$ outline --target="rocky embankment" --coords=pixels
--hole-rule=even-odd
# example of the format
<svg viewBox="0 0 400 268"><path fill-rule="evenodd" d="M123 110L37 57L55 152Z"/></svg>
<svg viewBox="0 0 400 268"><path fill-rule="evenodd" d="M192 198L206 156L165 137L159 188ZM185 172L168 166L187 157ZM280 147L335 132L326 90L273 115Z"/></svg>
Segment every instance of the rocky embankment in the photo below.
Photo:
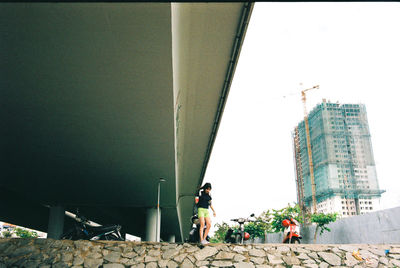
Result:
<svg viewBox="0 0 400 268"><path fill-rule="evenodd" d="M400 267L400 245L300 245L266 244L241 245L225 244L212 244L201 248L196 245L190 244L135 242L87 241L76 241L45 239L0 239L0 268L7 267L25 267L29 268L40 267L44 268L79 267L93 268L97 267L112 268L135 267L145 268L168 267L174 268L179 267L189 268L202 267L225 267L248 268L255 267L259 268L274 267L376 267ZM353 252L358 253L359 261L353 256Z"/></svg>

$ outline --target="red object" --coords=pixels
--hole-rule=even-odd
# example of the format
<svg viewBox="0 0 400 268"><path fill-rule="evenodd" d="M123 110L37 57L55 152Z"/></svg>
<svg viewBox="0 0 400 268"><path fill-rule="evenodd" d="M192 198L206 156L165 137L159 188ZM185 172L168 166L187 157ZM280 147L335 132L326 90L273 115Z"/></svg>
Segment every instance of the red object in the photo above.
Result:
<svg viewBox="0 0 400 268"><path fill-rule="evenodd" d="M248 240L250 238L250 234L246 232L244 234L244 240Z"/></svg>
<svg viewBox="0 0 400 268"><path fill-rule="evenodd" d="M199 196L195 196L195 203L196 205L199 201Z"/></svg>
<svg viewBox="0 0 400 268"><path fill-rule="evenodd" d="M285 227L288 227L290 225L290 221L287 219L286 219L282 221L282 225Z"/></svg>

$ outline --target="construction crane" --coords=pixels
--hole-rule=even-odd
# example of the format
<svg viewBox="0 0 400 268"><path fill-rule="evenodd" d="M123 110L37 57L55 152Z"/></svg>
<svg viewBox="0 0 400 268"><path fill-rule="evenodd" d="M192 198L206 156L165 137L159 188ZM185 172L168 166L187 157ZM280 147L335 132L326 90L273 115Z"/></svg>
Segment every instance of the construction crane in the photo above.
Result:
<svg viewBox="0 0 400 268"><path fill-rule="evenodd" d="M301 91L304 110L304 118L306 133L307 148L308 154L308 158L310 174L311 187L312 197L312 213L316 213L317 211L316 198L316 188L314 175L313 166L311 143L309 125L306 106L306 92L313 89L318 89L320 85L317 85L311 88L305 89Z"/></svg>

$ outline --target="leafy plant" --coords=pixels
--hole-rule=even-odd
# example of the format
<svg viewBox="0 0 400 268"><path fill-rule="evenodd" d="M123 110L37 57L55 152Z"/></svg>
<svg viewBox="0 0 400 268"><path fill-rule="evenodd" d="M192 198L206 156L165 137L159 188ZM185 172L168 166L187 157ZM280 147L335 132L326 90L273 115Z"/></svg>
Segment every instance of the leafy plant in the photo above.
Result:
<svg viewBox="0 0 400 268"><path fill-rule="evenodd" d="M317 225L315 230L314 239L314 243L316 243L316 238L318 230L319 228L320 232L320 235L323 235L322 234L325 230L329 232L332 230L325 225L327 225L332 222L335 222L338 216L338 214L336 213L331 213L327 214L321 213L316 213L311 215L311 222L316 223Z"/></svg>
<svg viewBox="0 0 400 268"><path fill-rule="evenodd" d="M244 228L245 232L249 233L251 238L260 237L264 237L265 233L265 227L261 224L263 223L255 222L251 222L246 224L245 223Z"/></svg>
<svg viewBox="0 0 400 268"><path fill-rule="evenodd" d="M12 236L12 232L11 232L7 230L6 230L1 233L1 234L3 238L10 238Z"/></svg>
<svg viewBox="0 0 400 268"><path fill-rule="evenodd" d="M38 237L38 236L37 232L33 231L25 230L27 229L19 228L18 227L14 229L14 232L18 237L23 238L34 238Z"/></svg>
<svg viewBox="0 0 400 268"><path fill-rule="evenodd" d="M297 221L301 223L303 222L300 213L300 208L297 204L292 207L289 203L288 206L279 210L277 210L273 209L271 215L271 231L274 232L283 232L285 228L286 227L282 226L282 221L288 218L292 218L297 220Z"/></svg>
<svg viewBox="0 0 400 268"><path fill-rule="evenodd" d="M227 231L230 227L227 223L223 222L220 224L218 223L213 226L217 229L216 230L214 233L214 235L210 240L211 243L220 243L224 242L225 235Z"/></svg>

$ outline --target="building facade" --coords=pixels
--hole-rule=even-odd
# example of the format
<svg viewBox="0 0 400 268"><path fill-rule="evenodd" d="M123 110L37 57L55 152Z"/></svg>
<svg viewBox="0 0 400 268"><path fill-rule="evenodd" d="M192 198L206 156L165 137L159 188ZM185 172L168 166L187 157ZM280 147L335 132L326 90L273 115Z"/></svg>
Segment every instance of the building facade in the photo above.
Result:
<svg viewBox="0 0 400 268"><path fill-rule="evenodd" d="M324 101L318 105L308 115L315 187L315 194L317 205L317 211L326 213L337 212L343 217L359 215L378 210L380 196L384 191L380 190L377 177L365 105L361 104L346 104L332 103ZM294 156L298 202L303 209L311 212L312 204L312 196L309 161L308 156L305 123L303 119L293 131L293 140Z"/></svg>

